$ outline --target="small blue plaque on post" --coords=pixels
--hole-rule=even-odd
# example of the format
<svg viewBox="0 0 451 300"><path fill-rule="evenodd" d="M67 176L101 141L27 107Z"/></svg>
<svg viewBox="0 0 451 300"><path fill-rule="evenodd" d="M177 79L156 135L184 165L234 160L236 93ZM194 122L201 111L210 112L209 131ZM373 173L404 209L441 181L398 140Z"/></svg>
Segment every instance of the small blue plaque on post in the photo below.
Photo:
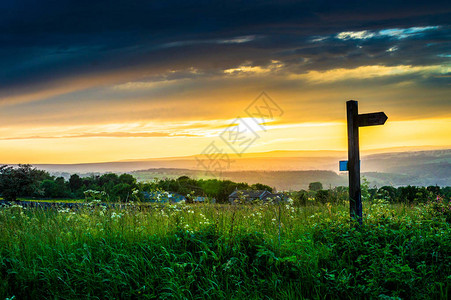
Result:
<svg viewBox="0 0 451 300"><path fill-rule="evenodd" d="M348 171L348 161L346 160L344 161L339 161L339 171Z"/></svg>
<svg viewBox="0 0 451 300"><path fill-rule="evenodd" d="M339 171L349 171L348 168L348 161L346 160L344 161L339 161ZM361 162L362 161L359 161L359 165Z"/></svg>

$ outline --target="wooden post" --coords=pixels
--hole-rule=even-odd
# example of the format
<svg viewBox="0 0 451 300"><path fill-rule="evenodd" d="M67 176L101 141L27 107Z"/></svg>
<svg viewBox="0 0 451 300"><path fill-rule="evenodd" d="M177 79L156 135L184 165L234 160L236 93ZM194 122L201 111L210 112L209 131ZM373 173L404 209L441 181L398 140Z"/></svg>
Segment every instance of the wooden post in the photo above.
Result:
<svg viewBox="0 0 451 300"><path fill-rule="evenodd" d="M351 100L346 102L347 108L348 144L348 156L347 169L345 160L340 162L340 171L348 170L349 174L349 189L350 211L350 216L361 224L362 224L362 205L360 179L360 164L359 141L359 127L381 125L385 124L387 117L384 112L380 112L364 114L358 114L358 101Z"/></svg>
<svg viewBox="0 0 451 300"><path fill-rule="evenodd" d="M351 100L347 102L347 115L348 137L348 161L349 183L350 216L361 224L362 224L362 203L361 198L360 175L360 163L359 144L358 101Z"/></svg>

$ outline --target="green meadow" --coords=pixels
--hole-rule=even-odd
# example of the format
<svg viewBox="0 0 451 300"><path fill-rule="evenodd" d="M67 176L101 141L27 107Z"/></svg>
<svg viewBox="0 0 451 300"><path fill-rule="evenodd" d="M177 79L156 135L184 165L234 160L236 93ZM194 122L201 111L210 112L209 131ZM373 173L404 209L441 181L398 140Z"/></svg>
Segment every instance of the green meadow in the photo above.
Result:
<svg viewBox="0 0 451 300"><path fill-rule="evenodd" d="M30 209L16 205L0 208L0 297L14 299L44 298L67 299L87 298L92 299L118 298L203 299L321 299L325 298L448 299L451 291L451 250L449 204L440 199L421 205L388 204L381 200L364 204L364 222L360 227L349 221L347 205L320 205L295 207L290 204L242 205L184 204L143 206L131 203L122 209L106 208L93 201L89 207L78 210L60 209Z"/></svg>

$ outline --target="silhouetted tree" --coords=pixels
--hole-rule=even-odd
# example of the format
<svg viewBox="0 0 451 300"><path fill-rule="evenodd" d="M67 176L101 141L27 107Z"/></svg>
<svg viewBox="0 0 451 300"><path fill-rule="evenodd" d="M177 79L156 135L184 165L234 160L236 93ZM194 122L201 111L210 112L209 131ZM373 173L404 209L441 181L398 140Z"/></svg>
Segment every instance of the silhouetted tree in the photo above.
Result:
<svg viewBox="0 0 451 300"><path fill-rule="evenodd" d="M17 168L11 167L13 166L4 165L0 167L0 192L5 200L12 201L16 201L18 196L30 196L39 195L43 193L39 189L40 182L46 179L51 179L51 176L47 172L33 168L28 164L20 164Z"/></svg>
<svg viewBox="0 0 451 300"><path fill-rule="evenodd" d="M309 184L309 190L312 191L318 191L323 189L323 186L321 182L313 182Z"/></svg>
<svg viewBox="0 0 451 300"><path fill-rule="evenodd" d="M83 186L83 181L78 174L72 174L69 179L69 187L72 192L75 193Z"/></svg>

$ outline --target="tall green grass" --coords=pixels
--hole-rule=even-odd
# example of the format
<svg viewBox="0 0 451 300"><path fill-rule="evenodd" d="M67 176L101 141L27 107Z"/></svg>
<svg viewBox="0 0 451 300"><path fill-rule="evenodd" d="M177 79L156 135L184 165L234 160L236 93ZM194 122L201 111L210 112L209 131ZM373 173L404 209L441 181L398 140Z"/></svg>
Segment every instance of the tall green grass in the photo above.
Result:
<svg viewBox="0 0 451 300"><path fill-rule="evenodd" d="M75 211L64 209L57 210L25 209L17 206L0 208L0 297L23 299L35 298L90 299L120 298L131 299L151 298L172 299L270 299L377 298L448 299L451 291L451 229L445 218L433 213L428 205L418 206L390 205L382 203L364 203L364 225L358 228L349 219L347 205L330 206L293 207L289 205L236 206L222 205L180 205L150 206L129 205L124 209L107 209L95 205Z"/></svg>

